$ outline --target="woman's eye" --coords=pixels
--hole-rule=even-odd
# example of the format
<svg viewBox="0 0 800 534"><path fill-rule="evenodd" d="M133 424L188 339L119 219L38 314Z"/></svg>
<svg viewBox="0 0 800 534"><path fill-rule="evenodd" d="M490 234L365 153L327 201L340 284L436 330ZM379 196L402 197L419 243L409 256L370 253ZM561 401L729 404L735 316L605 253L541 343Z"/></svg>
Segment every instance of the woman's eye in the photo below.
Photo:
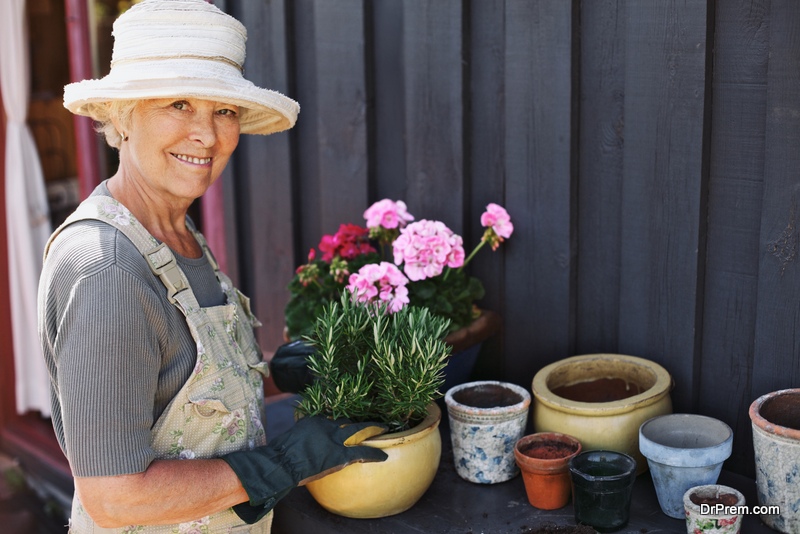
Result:
<svg viewBox="0 0 800 534"><path fill-rule="evenodd" d="M238 114L236 110L226 108L218 111L219 114L227 116L235 116Z"/></svg>
<svg viewBox="0 0 800 534"><path fill-rule="evenodd" d="M179 110L183 110L187 108L188 106L188 102L184 101L177 101L172 103L172 107Z"/></svg>

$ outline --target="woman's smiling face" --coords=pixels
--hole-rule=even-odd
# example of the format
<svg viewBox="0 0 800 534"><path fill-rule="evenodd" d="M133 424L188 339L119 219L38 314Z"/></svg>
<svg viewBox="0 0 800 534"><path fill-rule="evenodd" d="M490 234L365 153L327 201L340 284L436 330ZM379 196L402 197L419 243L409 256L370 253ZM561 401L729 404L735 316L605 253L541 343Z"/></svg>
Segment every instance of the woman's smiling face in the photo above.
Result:
<svg viewBox="0 0 800 534"><path fill-rule="evenodd" d="M131 114L130 129L124 132L129 138L121 144L120 159L127 175L152 194L170 203L182 201L190 202L203 195L206 191L221 174L238 143L239 135L239 106L194 98L141 100Z"/></svg>

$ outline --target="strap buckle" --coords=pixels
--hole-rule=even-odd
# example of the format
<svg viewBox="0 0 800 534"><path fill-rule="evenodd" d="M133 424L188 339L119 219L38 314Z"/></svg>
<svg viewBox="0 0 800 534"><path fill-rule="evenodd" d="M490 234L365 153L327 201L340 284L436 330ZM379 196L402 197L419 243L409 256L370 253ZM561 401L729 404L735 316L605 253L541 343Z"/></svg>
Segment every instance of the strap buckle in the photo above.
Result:
<svg viewBox="0 0 800 534"><path fill-rule="evenodd" d="M162 243L146 253L146 257L151 270L156 276L158 276L167 289L167 296L169 301L174 304L176 303L175 295L187 289L188 285L184 278L175 258L170 249L163 243Z"/></svg>

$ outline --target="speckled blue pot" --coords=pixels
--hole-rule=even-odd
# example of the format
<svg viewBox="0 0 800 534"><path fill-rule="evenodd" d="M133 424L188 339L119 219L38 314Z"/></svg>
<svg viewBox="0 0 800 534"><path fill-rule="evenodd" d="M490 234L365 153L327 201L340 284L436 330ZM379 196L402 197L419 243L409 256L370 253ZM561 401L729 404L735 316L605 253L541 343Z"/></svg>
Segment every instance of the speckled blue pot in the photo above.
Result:
<svg viewBox="0 0 800 534"><path fill-rule="evenodd" d="M491 484L507 481L519 473L514 454L514 445L524 435L531 399L526 389L511 383L495 381L476 381L454 386L447 391L445 397L448 413L452 446L456 471L461 478L474 483Z"/></svg>
<svg viewBox="0 0 800 534"><path fill-rule="evenodd" d="M800 534L800 389L787 389L773 392L762 396L752 403L749 410L752 425L755 456L757 492L759 504L763 506L776 506L780 514L761 514L761 520L773 529L788 534Z"/></svg>

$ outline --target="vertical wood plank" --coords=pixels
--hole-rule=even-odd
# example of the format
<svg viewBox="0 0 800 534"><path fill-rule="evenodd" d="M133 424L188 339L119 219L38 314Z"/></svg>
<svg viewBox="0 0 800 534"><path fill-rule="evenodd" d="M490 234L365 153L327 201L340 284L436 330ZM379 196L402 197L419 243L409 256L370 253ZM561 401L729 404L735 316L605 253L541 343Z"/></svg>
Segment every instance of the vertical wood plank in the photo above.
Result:
<svg viewBox="0 0 800 534"><path fill-rule="evenodd" d="M303 27L303 34L298 36L298 60L302 76L298 81L298 92L308 108L305 122L299 126L300 182L302 187L299 191L304 217L315 209L318 215L303 221L302 240L305 249L316 246L322 235L335 233L341 223L363 224L363 211L368 207L367 192L368 165L367 144L367 100L363 0L343 0L336 3L319 0L311 2L299 2L296 14L299 27ZM309 42L300 46L300 40Z"/></svg>
<svg viewBox="0 0 800 534"><path fill-rule="evenodd" d="M705 223L702 170L706 73L706 1L659 2L627 1L624 166L622 192L620 331L620 351L658 361L670 371L676 383L673 397L677 410L690 410L694 403L695 357L697 353L698 320L701 262L700 240Z"/></svg>
<svg viewBox="0 0 800 534"><path fill-rule="evenodd" d="M468 72L469 96L469 114L464 117L468 146L465 156L468 184L468 224L470 239L466 246L471 248L477 244L483 232L479 219L489 201L507 206L505 191L505 93L505 0L470 2L469 21ZM471 274L481 280L487 292L480 306L504 315L505 259L507 252L517 241L526 239L527 229L518 225L515 234L494 253L487 246L474 258L468 268ZM487 345L476 372L483 378L497 379L504 374L504 362L500 355L504 354L503 336L495 336ZM513 222L517 223L517 214L510 213Z"/></svg>
<svg viewBox="0 0 800 534"><path fill-rule="evenodd" d="M618 352L619 342L621 249L623 245L619 238L624 214L621 208L623 170L625 75L625 39L626 3L622 0L581 2L580 113L580 131L578 205L578 268L576 317L576 353Z"/></svg>
<svg viewBox="0 0 800 534"><path fill-rule="evenodd" d="M511 0L506 3L505 20L505 161L507 209L516 216L515 231L519 233L507 249L505 282L506 308L503 312L506 330L506 376L522 385L529 386L535 372L545 364L569 355L573 349L572 316L573 239L572 200L574 183L572 161L572 124L573 116L572 65L573 3L554 0L534 2Z"/></svg>
<svg viewBox="0 0 800 534"><path fill-rule="evenodd" d="M287 285L295 269L293 236L291 232L292 210L292 170L290 141L293 135L290 131L267 136L243 135L229 174L224 179L234 182L238 225L238 243L241 284L243 289L252 299L255 314L264 325L256 331L262 349L271 353L283 341L283 309L288 299ZM289 95L289 67L287 63L288 49L285 4L284 0L268 0L263 2L230 2L231 14L245 23L248 30L247 55L245 66L247 78L257 85ZM301 112L298 122L304 120Z"/></svg>
<svg viewBox="0 0 800 534"><path fill-rule="evenodd" d="M797 333L800 316L800 279L797 259L800 217L800 183L797 172L800 165L800 74L800 11L795 2L783 0L770 2L770 35L767 83L764 198L761 223L758 295L752 399L767 392L800 385L800 337Z"/></svg>
<svg viewBox="0 0 800 534"><path fill-rule="evenodd" d="M441 0L436 2L412 1L403 3L403 39L402 43L404 106L404 121L393 127L402 127L405 135L406 159L406 201L411 212L419 219L437 219L442 221L456 233L463 234L464 188L463 89L462 0Z"/></svg>
<svg viewBox="0 0 800 534"><path fill-rule="evenodd" d="M767 58L769 53L768 2L741 1L716 2L714 79L708 221L708 237L704 300L703 339L698 409L705 414L724 421L732 427L735 436L750 436L749 408L753 362L759 263L759 248L764 168ZM753 477L752 444L750 439L735 439L731 462Z"/></svg>
<svg viewBox="0 0 800 534"><path fill-rule="evenodd" d="M403 78L403 30L405 23L403 19L403 3L395 0L374 0L370 3L372 7L372 41L370 73L373 92L373 121L374 127L371 132L373 153L370 154L374 171L373 197L370 201L375 201L385 198L407 201L407 179L405 146L406 134L402 126L404 124L405 104Z"/></svg>

